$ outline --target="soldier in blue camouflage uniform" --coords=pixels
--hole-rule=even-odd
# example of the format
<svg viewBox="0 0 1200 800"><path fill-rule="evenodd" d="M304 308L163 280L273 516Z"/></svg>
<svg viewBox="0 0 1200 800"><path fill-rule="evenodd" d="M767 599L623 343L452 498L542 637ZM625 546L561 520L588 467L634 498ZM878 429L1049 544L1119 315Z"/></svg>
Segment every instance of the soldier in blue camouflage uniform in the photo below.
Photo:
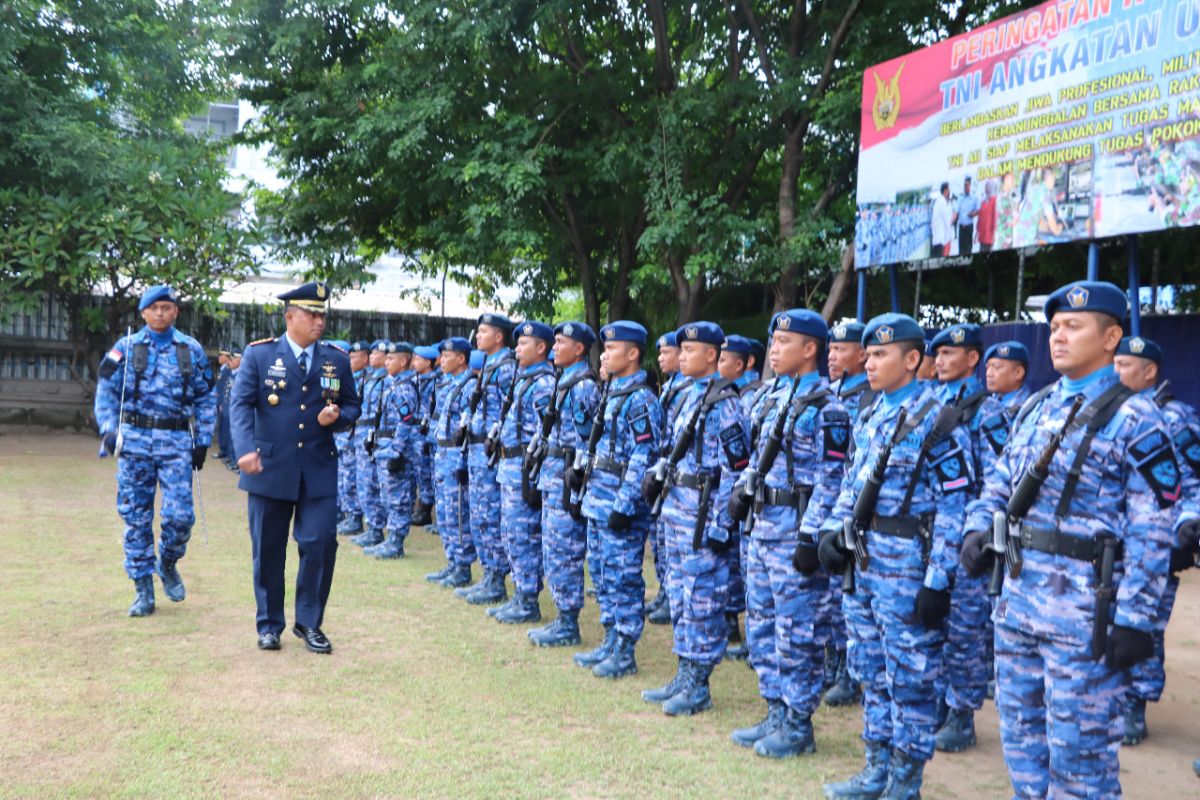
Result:
<svg viewBox="0 0 1200 800"><path fill-rule="evenodd" d="M99 365L94 412L102 439L101 456L117 455L118 510L126 526L124 545L126 574L134 581L136 597L127 614L140 617L153 613L155 607L153 575L157 569L167 597L177 603L185 598L185 588L175 563L185 555L193 524L192 471L202 469L212 439L216 413L215 378L201 344L173 327L178 314L178 298L171 286L157 285L144 292L138 307L146 326L116 342ZM156 564L153 524L156 485L162 488L159 557Z"/></svg>
<svg viewBox="0 0 1200 800"><path fill-rule="evenodd" d="M676 332L663 333L657 341L658 356L657 360L661 376L659 397L664 419L664 430L670 429L681 405L683 393L690 381L679 371L680 350L676 337ZM665 539L665 527L659 520L654 519L651 543L656 578L659 584L659 589L654 599L646 608L647 620L654 624L667 624L672 620L666 588L667 557Z"/></svg>
<svg viewBox="0 0 1200 800"><path fill-rule="evenodd" d="M816 545L818 528L831 509L839 491L850 438L849 414L816 370L821 346L829 331L820 315L804 309L793 309L776 316L772 323L771 366L780 377L769 397L750 460L751 468L734 489L730 509L734 521L746 520L748 601L747 628L752 664L758 675L760 692L769 707L766 717L755 725L732 732L734 742L764 756L782 758L815 750L811 718L821 698L823 656L830 632L827 614L829 575L819 568ZM773 441L778 426L779 438Z"/></svg>
<svg viewBox="0 0 1200 800"><path fill-rule="evenodd" d="M387 512L387 534L383 543L364 549L365 554L381 559L396 559L405 557L404 544L410 528L415 496L418 459L423 445L419 422L419 396L415 373L411 369L413 346L405 341L389 345L385 363L390 379L387 384L379 419L378 444L374 457L381 487L381 492Z"/></svg>
<svg viewBox="0 0 1200 800"><path fill-rule="evenodd" d="M821 523L820 561L832 574L843 574L852 563L858 590L843 595L843 610L848 628L848 658L851 675L863 685L866 767L849 781L824 785L827 797L918 797L925 763L933 756L936 726L936 683L940 676L944 631L958 564L964 510L974 478L969 437L961 425L948 430L936 425L942 405L914 380L924 346L922 329L910 316L887 313L869 321L864 332L868 380L880 394L868 415L860 415L854 434L853 456L832 513ZM853 528L866 546L867 562L847 552L842 523L855 517L855 507L881 454L894 441L873 510L860 507L862 517ZM901 411L908 415L900 431L895 430Z"/></svg>
<svg viewBox="0 0 1200 800"><path fill-rule="evenodd" d="M578 616L584 601L584 561L587 550L587 524L570 512L571 498L566 473L573 465L576 453L585 452L601 394L587 362L587 354L596 339L592 329L583 323L572 321L555 326L554 364L562 371L553 392L551 426L546 438L537 486L542 493L541 527L545 579L558 611L556 619L548 625L529 631L529 639L538 646L569 646L581 643Z"/></svg>
<svg viewBox="0 0 1200 800"><path fill-rule="evenodd" d="M438 531L447 560L446 568L425 576L427 580L449 588L463 588L471 582L471 566L478 557L470 531L467 506L468 468L456 436L468 408L469 397L477 378L467 366L471 348L466 338L452 337L440 343L440 367L446 378L439 389L435 404L436 415L431 423L431 432L435 438L434 470Z"/></svg>
<svg viewBox="0 0 1200 800"><path fill-rule="evenodd" d="M576 664L591 668L596 677L617 678L636 673L635 646L642 633L645 584L642 568L646 538L652 527L648 507L641 496L640 482L660 451L663 412L640 367L648 332L635 321L617 321L603 327L600 335L605 347L606 367L612 379L604 411L604 429L582 487L582 511L589 523L589 548L596 544L594 583L606 633L603 643L592 651L575 654Z"/></svg>
<svg viewBox="0 0 1200 800"><path fill-rule="evenodd" d="M974 575L987 572L995 558L989 547L996 512L1020 516L1021 508L1006 509L1026 498L1032 503L1024 515L1008 521L1010 535L1018 531L1023 567L1014 578L1009 570L995 612L996 703L1001 720L1001 740L1015 797L1120 797L1118 753L1123 730L1123 705L1131 667L1154 654L1153 637L1170 558L1174 506L1180 491L1180 473L1165 422L1154 401L1122 386L1112 366L1127 306L1125 292L1106 282L1075 282L1050 294L1044 308L1050 324L1049 355L1062 378L1032 397L1015 420L1010 439L968 515L961 564ZM1031 493L1015 490L1036 460L1044 459L1050 437L1062 433L1062 444L1048 464L1045 481ZM1077 413L1069 427L1064 426L1073 408Z"/></svg>
<svg viewBox="0 0 1200 800"><path fill-rule="evenodd" d="M383 500L380 479L374 458L374 453L378 445L376 438L388 377L385 362L390 341L381 339L373 342L370 347L368 364L361 394L361 414L353 430L355 441L355 472L358 501L366 528L365 532L349 541L365 548L382 543L387 521L387 511Z"/></svg>
<svg viewBox="0 0 1200 800"><path fill-rule="evenodd" d="M217 399L216 422L214 436L218 450L218 458L228 464L231 447L227 441L228 429L228 410L225 400L227 390L232 382L232 371L230 364L232 357L231 346L223 345L218 351L218 362L219 366L213 391Z"/></svg>
<svg viewBox="0 0 1200 800"><path fill-rule="evenodd" d="M1199 490L1197 472L1200 467L1200 421L1194 408L1174 398L1167 382L1158 383L1159 366L1162 359L1162 349L1153 341L1143 337L1124 337L1119 344L1114 361L1114 366L1122 383L1129 388L1152 399L1164 415L1166 427L1174 442L1179 463L1184 498L1196 498ZM1165 684L1165 632L1171 616L1179 584L1179 573L1193 565L1193 553L1177 539L1172 549L1168 577L1159 606L1154 632L1155 655L1132 667L1123 745L1138 745L1148 734L1145 718L1146 703L1160 700ZM1181 517L1185 504L1181 503L1177 507Z"/></svg>
<svg viewBox="0 0 1200 800"><path fill-rule="evenodd" d="M660 522L666 527L667 587L674 631L674 651L678 658L677 674L665 686L641 693L644 700L660 704L667 715L692 715L712 707L709 676L726 651L728 633L726 617L731 565L727 553L736 546L726 506L731 487L749 459L747 431L736 386L717 372L717 361L726 336L718 325L704 321L687 324L675 333L681 350L680 371L691 380L673 429L664 433L665 453L643 480L643 495L648 503L661 503Z"/></svg>
<svg viewBox="0 0 1200 800"><path fill-rule="evenodd" d="M974 712L983 706L991 671L987 642L992 639L991 604L986 592L986 578L959 574L952 592L952 609L948 619L943 661L942 681L938 684L938 696L946 711L946 717L935 738L936 748L946 752L960 752L975 745ZM981 329L978 325L958 324L944 329L931 342L939 383L935 393L941 404L958 408L969 435L974 475L985 476L990 473L999 452L983 431L981 422L1004 415L1003 407L973 375L983 354ZM981 484L976 481L976 494Z"/></svg>
<svg viewBox="0 0 1200 800"><path fill-rule="evenodd" d="M356 428L333 434L338 454L338 507L340 514L337 533L341 535L351 535L363 532L363 517L358 498ZM357 394L361 399L368 370L369 343L361 340L350 344L347 348Z"/></svg>
<svg viewBox="0 0 1200 800"><path fill-rule="evenodd" d="M485 444L489 431L500 423L501 408L513 381L516 365L512 352L506 345L513 324L505 315L489 312L480 316L476 330L476 345L485 355L484 365L480 373L478 386L473 390L469 422L468 464L470 473L469 500L472 536L483 567L483 575L476 586L455 590L471 604L492 604L507 599L505 579L511 570L504 548L501 530L501 498L496 469L490 466Z"/></svg>
<svg viewBox="0 0 1200 800"><path fill-rule="evenodd" d="M436 367L439 356L439 350L433 346L419 346L414 348L413 369L416 374L419 398L418 425L422 433L417 454L417 502L413 512L412 525L427 526L432 523L432 512L435 505L435 496L433 478L433 453L435 442L431 433L432 411L439 381L442 374Z"/></svg>
<svg viewBox="0 0 1200 800"><path fill-rule="evenodd" d="M487 610L500 623L517 624L541 621L539 597L543 584L541 497L525 469L525 456L529 443L540 430L542 417L549 408L556 376L553 367L546 358L553 343L554 332L550 326L536 321L526 321L515 326L517 368L495 447L501 493L501 530L506 557L512 569L514 592L511 600L503 606Z"/></svg>
<svg viewBox="0 0 1200 800"><path fill-rule="evenodd" d="M768 388L760 378L764 352L761 343L737 334L728 336L722 348L718 365L718 371L721 377L733 382L739 394L742 413L747 420L751 419L756 400L764 395ZM748 548L740 542L740 526L734 526L734 544L725 552L729 563L729 588L725 613L729 636L726 657L733 660L743 660L749 657L748 643L739 630L738 616L746 611L746 589L744 563L742 552Z"/></svg>
<svg viewBox="0 0 1200 800"><path fill-rule="evenodd" d="M827 361L832 390L847 410L853 426L862 410L869 408L877 394L869 385L865 371L866 352L862 345L863 323L849 322L832 326L829 331ZM824 683L827 690L822 700L831 707L854 705L861 701L861 688L850 675L847 660L847 632L842 609L842 588L840 580L830 580L826 614L831 633L829 646L826 654Z"/></svg>
<svg viewBox="0 0 1200 800"><path fill-rule="evenodd" d="M1010 340L991 345L984 353L985 376L987 388L1000 402L1007 416L1010 420L1014 417L1031 393L1026 383L1029 360L1028 350L1021 342Z"/></svg>

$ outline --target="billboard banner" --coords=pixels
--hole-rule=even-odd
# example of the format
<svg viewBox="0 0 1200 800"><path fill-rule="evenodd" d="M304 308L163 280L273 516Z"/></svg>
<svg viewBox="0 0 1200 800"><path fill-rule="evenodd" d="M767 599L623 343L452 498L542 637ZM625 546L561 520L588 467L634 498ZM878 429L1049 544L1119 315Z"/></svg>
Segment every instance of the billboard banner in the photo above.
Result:
<svg viewBox="0 0 1200 800"><path fill-rule="evenodd" d="M1200 0L1053 0L866 70L863 81L857 193L856 265L861 268L1194 225L1200 220Z"/></svg>

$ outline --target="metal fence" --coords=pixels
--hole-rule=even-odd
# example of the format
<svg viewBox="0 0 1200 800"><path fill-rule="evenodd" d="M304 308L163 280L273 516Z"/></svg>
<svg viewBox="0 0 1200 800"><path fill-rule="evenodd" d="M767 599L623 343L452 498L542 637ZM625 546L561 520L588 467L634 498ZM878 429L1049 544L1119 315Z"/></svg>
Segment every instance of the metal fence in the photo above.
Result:
<svg viewBox="0 0 1200 800"><path fill-rule="evenodd" d="M0 422L85 425L90 415L91 398L86 386L93 378L86 363L79 367L84 382L74 379L70 367L75 349L69 310L54 298L46 298L31 311L0 316ZM326 330L329 338L405 340L417 344L430 344L452 336L468 336L475 324L472 319L334 309L327 315ZM284 327L280 310L255 305L227 304L218 315L204 314L189 306L182 307L176 327L193 336L213 354L224 344L243 346L254 340L279 335ZM110 301L108 297L88 297L81 303L83 308L103 312ZM141 327L141 320L132 315L120 324ZM107 337L101 347L106 347L121 336L120 330Z"/></svg>

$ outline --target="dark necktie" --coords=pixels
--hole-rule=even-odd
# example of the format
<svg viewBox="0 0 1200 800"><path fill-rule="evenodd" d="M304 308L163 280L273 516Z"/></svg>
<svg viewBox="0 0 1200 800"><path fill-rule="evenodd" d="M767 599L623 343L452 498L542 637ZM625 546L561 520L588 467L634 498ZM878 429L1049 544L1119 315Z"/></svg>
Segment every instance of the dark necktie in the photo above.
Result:
<svg viewBox="0 0 1200 800"><path fill-rule="evenodd" d="M308 365L308 355L306 351L302 351L299 355L298 362L301 372L305 374L307 373Z"/></svg>

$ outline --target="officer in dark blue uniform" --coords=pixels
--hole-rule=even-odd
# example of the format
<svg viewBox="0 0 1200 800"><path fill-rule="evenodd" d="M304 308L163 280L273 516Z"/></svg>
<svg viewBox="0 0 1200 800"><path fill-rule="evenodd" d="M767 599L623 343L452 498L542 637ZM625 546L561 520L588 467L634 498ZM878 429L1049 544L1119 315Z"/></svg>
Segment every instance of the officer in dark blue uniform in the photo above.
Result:
<svg viewBox="0 0 1200 800"><path fill-rule="evenodd" d="M299 552L294 633L315 653L330 653L333 647L320 629L331 584L336 554L337 486L337 455L333 433L349 428L361 413L347 353L322 341L328 290L323 283L311 282L279 296L285 303L286 334L256 342L247 348L234 385L230 406L234 450L242 473L238 487L247 491L260 650L278 650L284 626L284 566L290 522Z"/></svg>

